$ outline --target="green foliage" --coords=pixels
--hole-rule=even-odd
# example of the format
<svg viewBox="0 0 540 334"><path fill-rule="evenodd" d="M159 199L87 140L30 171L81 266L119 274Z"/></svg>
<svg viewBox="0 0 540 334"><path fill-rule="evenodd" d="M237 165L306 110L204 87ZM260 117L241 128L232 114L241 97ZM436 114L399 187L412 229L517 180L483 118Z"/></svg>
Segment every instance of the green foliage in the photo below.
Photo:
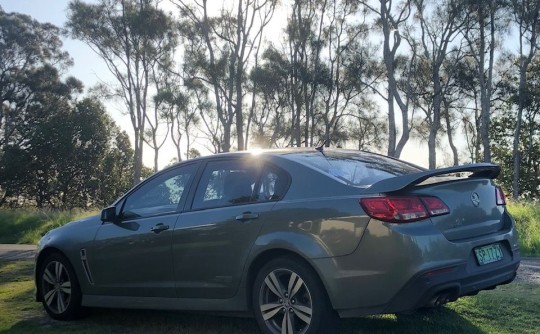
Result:
<svg viewBox="0 0 540 334"><path fill-rule="evenodd" d="M31 108L35 108L37 102L45 102L44 96L38 92L49 92L66 96L81 88L80 82L72 78L68 78L65 82L60 81L57 68L65 67L71 63L69 55L61 50L60 29L48 23L42 24L28 16L16 13L5 13L0 6L0 145L0 149L6 145L12 144L19 145L24 144L20 137L17 138L17 125L22 122L31 125L37 114L26 112ZM52 105L56 101L46 101Z"/></svg>
<svg viewBox="0 0 540 334"><path fill-rule="evenodd" d="M0 243L36 244L43 235L48 231L66 224L71 221L93 214L97 214L97 211L78 211L80 210L66 211L38 210L12 210L0 209Z"/></svg>
<svg viewBox="0 0 540 334"><path fill-rule="evenodd" d="M34 205L38 207L67 208L97 206L103 206L109 204L130 187L132 174L131 161L133 153L126 135L118 130L100 102L89 97L75 104L63 101L54 108L43 107L35 111L39 116L34 119L31 128L23 125L16 125L24 144L18 146L14 143L6 146L0 158L0 186L3 192L0 202L11 206Z"/></svg>
<svg viewBox="0 0 540 334"><path fill-rule="evenodd" d="M69 55L61 49L60 29L50 24L42 24L25 15L4 13L0 7L0 96L2 109L0 113L0 206L31 206L57 208L100 206L108 204L130 187L129 183L133 170L131 163L133 151L124 133L120 132L97 97L90 97L78 100L76 96L82 92L82 83L73 77L63 78L63 71L70 63Z"/></svg>
<svg viewBox="0 0 540 334"><path fill-rule="evenodd" d="M106 64L112 75L116 78L117 84L113 89L113 95L119 98L124 105L131 118L134 134L135 149L132 156L133 160L133 185L140 181L143 165L142 161L145 130L151 119L148 109L150 102L149 89L153 79L160 76L156 74L168 71L172 69L174 50L178 43L177 34L172 16L159 8L157 0L102 0L92 3L75 0L69 3L68 10L68 19L66 26L71 37L78 39L89 45ZM158 120L154 120L153 128L157 127ZM156 138L156 131L151 134Z"/></svg>
<svg viewBox="0 0 540 334"><path fill-rule="evenodd" d="M523 119L519 146L520 154L520 169L519 180L520 198L530 200L540 198L540 117L536 116L531 117L530 113L526 113L528 116ZM493 118L490 129L490 135L492 139L492 145L493 161L501 166L501 174L497 180L503 187L507 193L511 193L514 173L513 170L513 143L515 120L515 113L511 110L506 110ZM538 115L540 116L540 103L538 109Z"/></svg>
<svg viewBox="0 0 540 334"><path fill-rule="evenodd" d="M540 205L536 202L524 202L520 203L512 203L508 205L508 209L513 216L516 222L516 228L517 228L520 245L522 255L529 256L540 256Z"/></svg>

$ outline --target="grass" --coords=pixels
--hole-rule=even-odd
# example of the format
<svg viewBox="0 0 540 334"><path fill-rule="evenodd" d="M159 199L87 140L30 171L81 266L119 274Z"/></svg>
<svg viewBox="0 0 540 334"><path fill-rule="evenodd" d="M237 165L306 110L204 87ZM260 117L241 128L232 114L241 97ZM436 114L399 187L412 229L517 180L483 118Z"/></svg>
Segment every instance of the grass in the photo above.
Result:
<svg viewBox="0 0 540 334"><path fill-rule="evenodd" d="M61 211L35 210L12 210L2 209L0 212L0 243L27 244L36 244L43 234L52 229L64 225L70 221L94 214L97 214L97 211Z"/></svg>
<svg viewBox="0 0 540 334"><path fill-rule="evenodd" d="M540 256L540 202L521 202L519 203L512 203L508 205L508 209L516 221L516 226L518 231L521 250L522 255L529 256Z"/></svg>
<svg viewBox="0 0 540 334"><path fill-rule="evenodd" d="M254 319L229 318L209 315L191 314L179 312L93 309L84 319L70 322L61 322L50 319L43 310L40 304L33 300L32 261L0 261L0 333L105 333L166 333L173 332L183 334L236 334L259 333ZM477 296L463 298L444 307L411 315L386 315L342 320L341 334L386 333L420 334L427 333L537 333L540 326L540 286L520 283L514 283L489 291L482 292Z"/></svg>

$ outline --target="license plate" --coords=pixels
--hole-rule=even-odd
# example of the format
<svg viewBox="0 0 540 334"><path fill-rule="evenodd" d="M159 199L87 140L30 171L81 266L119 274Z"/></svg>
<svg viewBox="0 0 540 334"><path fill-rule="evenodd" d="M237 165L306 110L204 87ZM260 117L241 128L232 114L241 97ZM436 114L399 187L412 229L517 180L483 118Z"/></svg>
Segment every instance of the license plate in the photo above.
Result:
<svg viewBox="0 0 540 334"><path fill-rule="evenodd" d="M485 246L474 249L477 260L480 265L484 265L502 260L503 258L503 253L500 244L493 244Z"/></svg>

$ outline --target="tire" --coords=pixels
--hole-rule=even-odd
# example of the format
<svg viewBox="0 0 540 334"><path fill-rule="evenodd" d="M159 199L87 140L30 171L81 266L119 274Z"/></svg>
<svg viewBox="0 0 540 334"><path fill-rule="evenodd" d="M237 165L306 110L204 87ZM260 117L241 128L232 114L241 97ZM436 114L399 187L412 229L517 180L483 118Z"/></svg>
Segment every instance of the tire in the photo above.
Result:
<svg viewBox="0 0 540 334"><path fill-rule="evenodd" d="M252 307L259 326L263 333L270 334L314 334L319 333L329 334L338 332L339 318L330 305L325 289L313 269L303 262L290 257L284 257L271 260L261 268L254 281L252 293Z"/></svg>
<svg viewBox="0 0 540 334"><path fill-rule="evenodd" d="M81 315L82 308L81 305L82 296L79 284L73 268L67 259L63 255L56 253L52 253L46 258L40 267L37 280L38 281L41 300L44 307L49 316L58 320L69 320L77 318Z"/></svg>

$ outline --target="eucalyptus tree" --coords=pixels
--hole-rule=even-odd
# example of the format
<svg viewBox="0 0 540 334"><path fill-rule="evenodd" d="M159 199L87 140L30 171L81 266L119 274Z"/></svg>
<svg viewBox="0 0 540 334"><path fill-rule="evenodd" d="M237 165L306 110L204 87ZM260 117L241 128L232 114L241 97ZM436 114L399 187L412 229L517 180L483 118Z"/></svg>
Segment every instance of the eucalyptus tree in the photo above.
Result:
<svg viewBox="0 0 540 334"><path fill-rule="evenodd" d="M471 162L477 162L482 160L481 146L481 142L479 134L480 124L480 94L478 82L476 63L472 56L467 54L453 66L453 74L455 89L454 95L457 102L454 106L454 110L458 113L456 117L461 124L460 128L464 136L466 146L467 160Z"/></svg>
<svg viewBox="0 0 540 334"><path fill-rule="evenodd" d="M132 187L133 164L133 156L134 152L128 134L113 123L109 126L109 145L106 149L94 180L98 180L93 192L92 203L93 206L104 207L111 205L119 197ZM148 176L150 172L144 168L142 172L143 177Z"/></svg>
<svg viewBox="0 0 540 334"><path fill-rule="evenodd" d="M76 207L85 208L96 205L107 205L130 187L132 174L132 149L126 134L122 133L107 114L103 105L96 98L91 97L76 101L69 96L80 88L60 82L58 77L50 75L43 80L56 82L64 86L62 91L45 90L36 92L35 102L28 106L28 112L36 115L29 124L19 124L17 132L24 139L18 144L8 144L0 158L0 205L18 206L23 205L67 209Z"/></svg>
<svg viewBox="0 0 540 334"><path fill-rule="evenodd" d="M323 18L322 38L324 42L319 62L320 82L317 94L320 95L321 103L320 119L322 123L321 139L325 139L326 146L332 142L339 143L340 128L344 127L344 121L354 104L363 104L364 108L370 104L361 101L368 99L369 84L364 83L372 77L376 67L376 63L374 59L373 48L369 39L369 28L366 22L366 13L360 10L359 3L346 1L330 0L326 3L328 7ZM310 143L312 146L317 125L313 121L310 131Z"/></svg>
<svg viewBox="0 0 540 334"><path fill-rule="evenodd" d="M462 9L462 2L458 0L450 0L440 1L435 4L420 0L414 0L416 12L415 18L418 22L420 27L419 45L421 50L419 57L426 71L425 94L417 94L424 99L423 103L428 105L424 107L429 126L428 145L428 153L429 169L437 168L436 152L438 134L441 129L441 118L443 114L443 102L449 103L449 100L443 101L444 97L450 92L453 69L464 54L464 46L459 42L455 42L456 37L464 25ZM448 112L449 106L445 106Z"/></svg>
<svg viewBox="0 0 540 334"><path fill-rule="evenodd" d="M402 69L405 78L410 77L415 73L412 69L417 55L415 49L409 48L409 55L405 58L401 57L398 51L402 51L406 48L402 46L403 38L403 33L410 22L410 18L414 11L412 4L412 0L402 0L395 2L391 0L380 0L376 1L359 1L376 16L375 25L382 33L382 42L383 64L385 69L386 85L386 92L378 94L386 100L388 108L388 131L389 133L387 155L399 158L404 147L410 138L411 126L411 97L412 91L406 80L401 90L399 86L399 69L395 66L399 64L398 59L406 60L404 69ZM401 115L401 133L398 141L398 131L396 121L395 103L398 107Z"/></svg>
<svg viewBox="0 0 540 334"><path fill-rule="evenodd" d="M204 86L197 82L188 84L185 95L187 98L187 103L181 103L177 102L176 119L176 133L179 134L182 130L185 143L185 159L197 158L200 154L198 150L192 146L198 137L198 132L194 131L201 125L201 115L207 114L212 107L212 105L208 98L208 91ZM176 147L179 147L181 135L179 136Z"/></svg>
<svg viewBox="0 0 540 334"><path fill-rule="evenodd" d="M180 161L192 158L192 145L194 141L193 137L197 137L197 128L200 123L200 114L208 114L212 107L208 99L208 90L199 80L184 80L183 86L173 82L168 83L167 87L158 94L157 98L161 100L165 108L164 114L168 121L170 137L176 149L176 161ZM185 153L183 154L183 148L185 146Z"/></svg>
<svg viewBox="0 0 540 334"><path fill-rule="evenodd" d="M538 100L538 92L536 88L533 88L530 97L529 105L524 111L521 130L522 134L520 137L520 146L523 151L521 157L521 162L519 166L520 172L519 171L520 198L528 200L538 200L540 196L540 111ZM493 117L493 121L491 129L493 157L494 161L501 166L501 174L498 178L498 182L506 189L511 190L513 186L514 171L513 166L513 141L516 119L516 114L510 102L504 111L499 113Z"/></svg>
<svg viewBox="0 0 540 334"><path fill-rule="evenodd" d="M250 73L250 80L253 84L255 94L258 102L254 109L252 120L253 125L252 136L252 140L254 144L262 148L283 147L289 145L292 141L292 137L291 126L286 125L291 123L290 103L291 90L289 76L291 65L283 52L271 45L265 49L256 67L253 68Z"/></svg>
<svg viewBox="0 0 540 334"><path fill-rule="evenodd" d="M312 138L310 138L310 130L315 122L316 114L315 97L324 75L321 70L321 53L325 42L323 34L324 22L324 17L329 5L329 0L295 0L292 1L285 34L285 53L290 64L288 78L290 90L288 94L289 106L291 114L291 139L290 146L313 146Z"/></svg>
<svg viewBox="0 0 540 334"><path fill-rule="evenodd" d="M489 132L491 113L492 115L492 99L495 86L494 81L494 70L497 54L497 49L508 26L508 18L507 3L503 1L491 0L469 0L465 2L465 9L467 14L464 19L465 25L462 30L462 35L467 43L468 53L475 63L480 101L480 119L478 132L483 151L483 161L487 162L491 162L491 150Z"/></svg>
<svg viewBox="0 0 540 334"><path fill-rule="evenodd" d="M373 101L365 100L357 104L349 110L347 120L348 141L354 144L354 147L359 150L379 151L383 150L387 142L388 138L387 124L385 120L378 116Z"/></svg>
<svg viewBox="0 0 540 334"><path fill-rule="evenodd" d="M244 150L246 142L244 124L244 97L246 93L247 72L257 48L264 37L264 32L272 17L277 3L277 0L238 0L222 3L217 14L214 7L205 0L186 1L182 0L170 0L178 7L182 21L181 33L187 45L185 58L193 77L203 82L211 88L217 116L221 129L215 129L212 120L207 118L203 119L203 123L213 127L208 129L212 136L211 140L214 144L219 131L224 135L217 150L227 152L232 148L233 124L236 134L236 142L238 150Z"/></svg>
<svg viewBox="0 0 540 334"><path fill-rule="evenodd" d="M13 108L14 103L3 105L4 110L14 114L9 128L9 135L3 145L0 154L0 205L11 199L15 202L34 199L38 206L47 206L52 192L56 192L61 188L53 186L53 182L58 183L59 165L70 161L64 157L69 153L64 150L66 142L71 143L74 139L67 134L61 136L61 131L56 132L52 130L66 125L62 117L71 113L71 102L74 96L80 93L83 85L77 80L73 78L61 80L59 71L50 65L46 65L32 71L32 76L24 78L24 82L19 85L24 86L25 102ZM56 121L61 123L56 127Z"/></svg>
<svg viewBox="0 0 540 334"><path fill-rule="evenodd" d="M18 123L24 121L29 122L35 115L26 113L27 106L31 104L35 97L34 93L37 86L44 87L47 83L40 79L52 72L53 78L57 71L64 71L72 62L68 54L62 48L62 42L60 38L60 29L52 24L39 22L26 15L15 13L5 13L0 6L0 152L5 145L12 144L13 136L16 132ZM51 89L55 85L55 81L51 81Z"/></svg>
<svg viewBox="0 0 540 334"><path fill-rule="evenodd" d="M520 150L520 138L522 125L523 111L527 107L528 93L528 83L527 76L530 64L535 56L538 52L538 35L540 28L540 0L514 0L511 2L513 13L513 20L518 29L519 50L516 61L518 69L519 75L517 111L513 142L513 167L512 196L515 201L519 198L520 190L520 167L522 156Z"/></svg>
<svg viewBox="0 0 540 334"><path fill-rule="evenodd" d="M170 87L173 83L171 78L174 74L170 71L153 68L151 72L151 80L155 89L155 93L152 98L149 110L146 114L146 121L148 126L145 130L143 140L148 146L154 150L154 162L153 171L158 172L159 151L167 141L171 130L168 123L170 119L168 116L170 112L170 106L165 98ZM163 125L165 126L165 130L163 132ZM167 66L169 69L171 66Z"/></svg>
<svg viewBox="0 0 540 334"><path fill-rule="evenodd" d="M168 58L175 48L177 43L173 18L158 7L158 0L100 0L96 3L86 3L79 0L75 0L69 3L67 28L71 36L84 42L103 60L116 80L113 93L124 103L130 118L134 133L134 167L133 184L139 183L141 177L144 140L152 79L152 71L166 63Z"/></svg>

